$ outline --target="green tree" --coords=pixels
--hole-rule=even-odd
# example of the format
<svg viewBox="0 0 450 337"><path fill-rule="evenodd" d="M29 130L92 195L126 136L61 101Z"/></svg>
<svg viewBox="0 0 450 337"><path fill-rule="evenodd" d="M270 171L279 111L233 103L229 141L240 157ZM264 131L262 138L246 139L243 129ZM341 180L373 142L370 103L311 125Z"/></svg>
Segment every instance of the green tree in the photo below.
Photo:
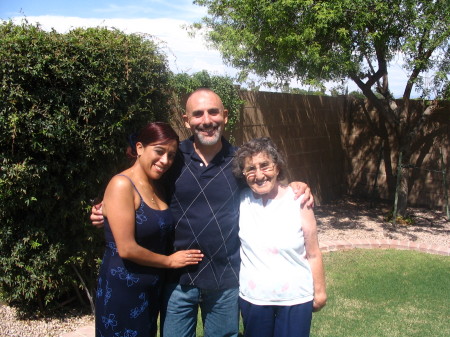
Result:
<svg viewBox="0 0 450 337"><path fill-rule="evenodd" d="M144 36L125 34L119 31L102 28L76 29L66 34L44 31L37 25L2 22L0 26L0 206L0 286L4 300L31 311L68 300L75 296L86 301L94 287L103 240L95 240L103 233L92 227L89 221L90 206L89 200L97 197L113 174L127 163L124 153L127 142L126 135L152 120L161 120L167 118L169 73L166 60L155 44Z"/></svg>
<svg viewBox="0 0 450 337"><path fill-rule="evenodd" d="M385 140L384 160L391 196L399 185L399 210L401 215L406 211L408 191L408 176L406 167L410 163L412 151L421 147L425 138L442 137L447 133L433 126L433 120L439 116L437 99L448 97L449 75L450 2L442 0L325 0L195 0L195 4L208 7L208 16L201 21L208 29L208 38L230 65L264 77L270 76L282 82L294 78L306 84L317 85L326 81L338 81L351 78L378 113L369 122L376 136ZM402 101L395 101L389 88L388 65L399 59L404 60L404 70L408 77L404 87ZM395 165L391 159L393 149L402 154L401 178L396 185ZM410 101L413 88L419 91L422 98L433 98L422 108ZM395 134L394 142L389 140L387 129ZM193 26L199 28L201 23Z"/></svg>

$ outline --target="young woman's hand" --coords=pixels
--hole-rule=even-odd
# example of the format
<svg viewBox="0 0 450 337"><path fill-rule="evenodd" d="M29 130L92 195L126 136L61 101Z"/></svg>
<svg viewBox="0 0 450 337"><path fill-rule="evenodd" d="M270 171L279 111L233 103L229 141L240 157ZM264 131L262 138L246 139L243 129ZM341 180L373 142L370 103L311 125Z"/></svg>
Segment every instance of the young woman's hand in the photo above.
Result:
<svg viewBox="0 0 450 337"><path fill-rule="evenodd" d="M201 252L200 250L184 250L174 253L169 256L169 268L179 268L184 267L189 265L193 265L197 264L201 261L204 256Z"/></svg>

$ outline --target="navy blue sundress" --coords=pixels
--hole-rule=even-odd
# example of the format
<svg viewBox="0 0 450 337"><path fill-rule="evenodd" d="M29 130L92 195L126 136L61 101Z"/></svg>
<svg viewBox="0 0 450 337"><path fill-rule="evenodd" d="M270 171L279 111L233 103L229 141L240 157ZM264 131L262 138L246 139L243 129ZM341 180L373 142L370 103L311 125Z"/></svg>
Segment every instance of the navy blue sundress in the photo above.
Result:
<svg viewBox="0 0 450 337"><path fill-rule="evenodd" d="M96 295L95 322L96 330L96 337L125 337L156 336L158 314L160 309L161 293L165 273L164 269L149 267L134 263L119 256L107 217L105 219L104 228L106 247L99 273ZM170 210L156 210L149 207L143 200L131 179L127 177L131 181L141 200L140 207L136 210L135 225L135 237L138 244L156 253L163 254L167 253L168 240L173 229L173 218Z"/></svg>

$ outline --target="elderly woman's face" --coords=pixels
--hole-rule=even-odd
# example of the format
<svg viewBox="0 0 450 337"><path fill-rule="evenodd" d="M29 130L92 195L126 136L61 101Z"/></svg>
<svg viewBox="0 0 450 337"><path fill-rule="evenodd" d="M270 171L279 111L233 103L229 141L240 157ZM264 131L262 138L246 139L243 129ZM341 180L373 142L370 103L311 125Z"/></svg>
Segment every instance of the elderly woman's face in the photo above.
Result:
<svg viewBox="0 0 450 337"><path fill-rule="evenodd" d="M271 157L266 154L267 153L262 152L246 158L245 160L243 172L247 183L254 193L259 195L263 195L268 194L273 191L276 192L276 189L274 189L277 185L277 179L279 172L278 168L273 161Z"/></svg>

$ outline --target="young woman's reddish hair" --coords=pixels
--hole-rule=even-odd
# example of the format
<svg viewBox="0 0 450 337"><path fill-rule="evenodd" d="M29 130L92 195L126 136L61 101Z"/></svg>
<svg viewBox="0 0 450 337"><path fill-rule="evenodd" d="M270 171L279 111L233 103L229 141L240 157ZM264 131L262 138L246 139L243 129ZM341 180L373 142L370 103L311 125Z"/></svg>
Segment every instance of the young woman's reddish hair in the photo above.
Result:
<svg viewBox="0 0 450 337"><path fill-rule="evenodd" d="M141 142L145 148L148 144L165 144L175 139L178 147L179 143L179 137L177 134L169 124L164 122L151 122L142 128L137 135L130 136L130 144L131 148L126 152L132 157L137 157L136 146L136 142Z"/></svg>

